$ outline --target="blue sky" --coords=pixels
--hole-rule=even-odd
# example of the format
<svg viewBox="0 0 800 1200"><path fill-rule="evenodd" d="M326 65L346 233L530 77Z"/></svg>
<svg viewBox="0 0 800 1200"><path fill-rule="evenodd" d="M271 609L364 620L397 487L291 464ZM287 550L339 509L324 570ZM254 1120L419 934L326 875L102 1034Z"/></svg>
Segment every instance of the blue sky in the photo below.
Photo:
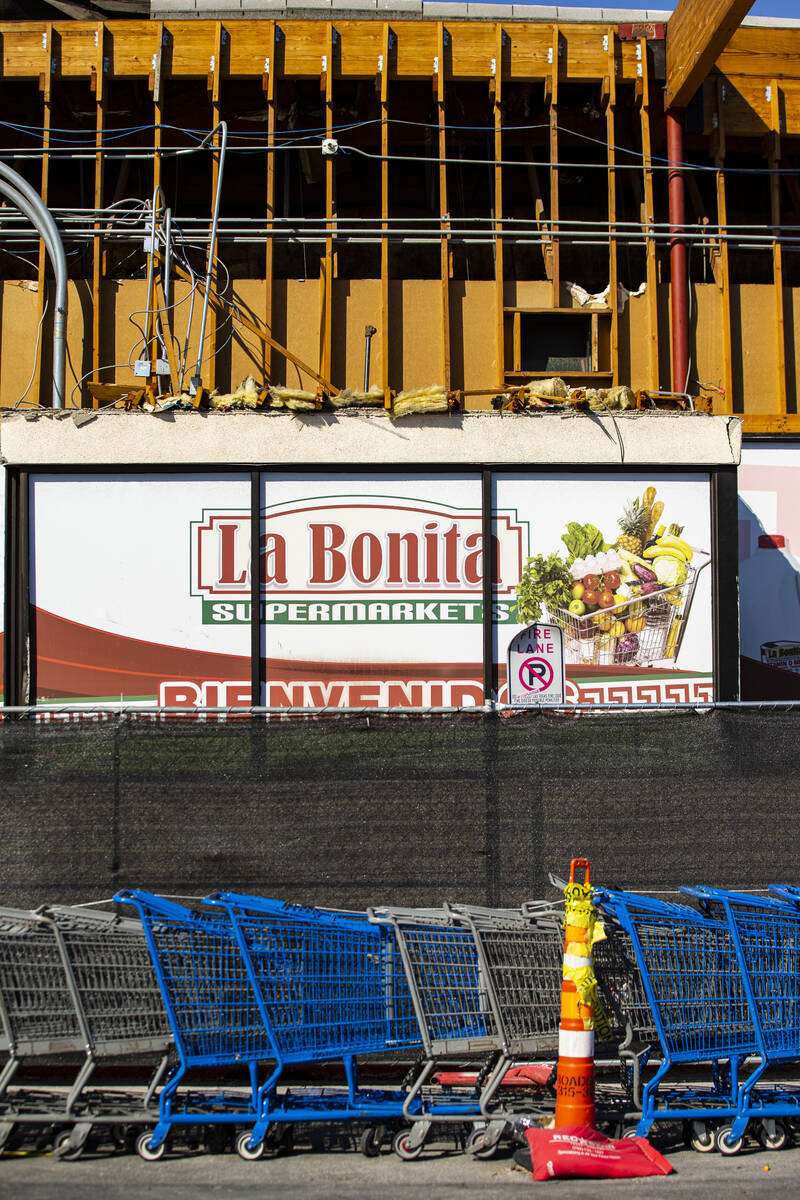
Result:
<svg viewBox="0 0 800 1200"><path fill-rule="evenodd" d="M750 11L750 15L759 16L785 17L800 18L800 3L796 0L756 0ZM605 7L626 7L644 10L648 8L670 10L676 6L672 0L606 0ZM602 3L593 3L589 0L550 0L548 1L561 7L603 7ZM526 3L528 0L514 0L514 3ZM547 0L538 0L539 4L547 4ZM508 2L508 0L498 0L498 2ZM536 4L536 0L530 0Z"/></svg>

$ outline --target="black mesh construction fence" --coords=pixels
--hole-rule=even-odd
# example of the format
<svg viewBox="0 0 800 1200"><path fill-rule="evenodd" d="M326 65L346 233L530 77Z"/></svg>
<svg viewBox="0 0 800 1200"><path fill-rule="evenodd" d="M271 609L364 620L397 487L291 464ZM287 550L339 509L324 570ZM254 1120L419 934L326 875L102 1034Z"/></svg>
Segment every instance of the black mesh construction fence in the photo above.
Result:
<svg viewBox="0 0 800 1200"><path fill-rule="evenodd" d="M799 881L800 711L719 710L568 715L546 714L365 715L331 717L170 719L123 715L70 721L9 717L0 722L0 781L2 816L0 903L22 906L103 899L121 887L134 886L173 895L198 896L222 888L334 906L441 903L443 899L495 905L547 894L547 871L564 874L576 854L591 857L593 881L648 890L670 889L686 881L755 888L774 881Z"/></svg>

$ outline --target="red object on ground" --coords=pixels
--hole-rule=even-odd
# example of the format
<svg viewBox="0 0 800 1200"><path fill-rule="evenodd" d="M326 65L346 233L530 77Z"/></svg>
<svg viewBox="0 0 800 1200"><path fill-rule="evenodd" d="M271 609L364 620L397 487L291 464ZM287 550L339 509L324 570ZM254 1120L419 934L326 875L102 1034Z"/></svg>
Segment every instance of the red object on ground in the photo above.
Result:
<svg viewBox="0 0 800 1200"><path fill-rule="evenodd" d="M670 1174L675 1168L644 1138L629 1138L614 1140L587 1126L565 1126L559 1129L528 1129L526 1135L531 1151L533 1179L538 1181L559 1178L629 1178Z"/></svg>
<svg viewBox="0 0 800 1200"><path fill-rule="evenodd" d="M519 1087L544 1086L552 1074L553 1064L543 1063L530 1063L510 1068L504 1076L500 1087ZM476 1084L478 1073L473 1071L443 1071L435 1074L434 1081L442 1086L468 1086Z"/></svg>

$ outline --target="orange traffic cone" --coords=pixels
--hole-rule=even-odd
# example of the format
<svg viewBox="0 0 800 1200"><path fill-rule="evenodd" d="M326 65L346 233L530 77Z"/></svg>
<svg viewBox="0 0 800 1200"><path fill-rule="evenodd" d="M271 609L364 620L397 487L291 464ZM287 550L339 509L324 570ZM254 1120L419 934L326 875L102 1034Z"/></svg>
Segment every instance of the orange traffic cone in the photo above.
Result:
<svg viewBox="0 0 800 1200"><path fill-rule="evenodd" d="M591 902L590 865L588 859L572 859L569 884L566 889L564 966L562 982L556 1093L555 1126L595 1126L594 1080L594 1008L591 998L594 980L591 958L594 923L594 910ZM574 882L577 867L585 868L584 884Z"/></svg>

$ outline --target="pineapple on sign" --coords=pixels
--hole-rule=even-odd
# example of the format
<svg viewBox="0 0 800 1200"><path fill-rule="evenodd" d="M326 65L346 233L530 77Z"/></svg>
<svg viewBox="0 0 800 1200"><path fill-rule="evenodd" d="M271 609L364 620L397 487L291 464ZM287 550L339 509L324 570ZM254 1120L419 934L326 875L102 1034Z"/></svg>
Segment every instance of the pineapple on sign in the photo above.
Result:
<svg viewBox="0 0 800 1200"><path fill-rule="evenodd" d="M618 521L621 532L617 546L639 557L650 532L652 514L650 505L636 498L624 506L623 514Z"/></svg>

